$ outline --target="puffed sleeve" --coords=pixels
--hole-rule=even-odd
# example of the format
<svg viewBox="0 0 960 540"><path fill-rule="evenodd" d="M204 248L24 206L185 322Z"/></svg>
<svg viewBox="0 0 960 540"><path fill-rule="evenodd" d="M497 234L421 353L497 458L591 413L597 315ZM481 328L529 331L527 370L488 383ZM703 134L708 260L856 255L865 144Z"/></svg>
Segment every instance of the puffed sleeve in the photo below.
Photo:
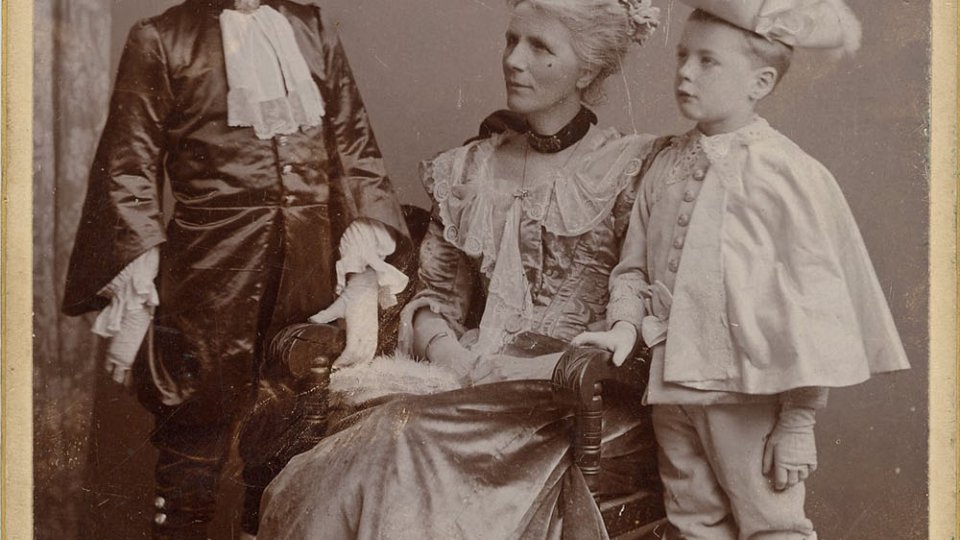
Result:
<svg viewBox="0 0 960 540"><path fill-rule="evenodd" d="M325 76L320 86L326 106L326 118L329 131L329 150L334 166L339 169L339 178L332 186L334 195L339 199L343 214L342 231L356 219L368 219L377 221L389 227L398 244L398 251L410 248L409 235L398 200L386 172L381 153L375 138L372 127L341 42L332 23L321 17L321 35L324 43L325 63Z"/></svg>
<svg viewBox="0 0 960 540"><path fill-rule="evenodd" d="M417 292L405 307L401 316L400 345L411 352L413 344L413 318L418 310L426 308L441 316L450 328L459 336L466 330L465 326L472 312L476 289L480 279L476 264L460 249L445 238L442 220L439 214L438 204L435 199L431 220L420 248ZM425 188L434 200L435 172L429 160L420 168Z"/></svg>
<svg viewBox="0 0 960 540"><path fill-rule="evenodd" d="M165 241L160 197L165 146L165 122L173 103L164 50L158 30L151 22L140 22L131 29L123 51L106 124L94 159L79 227L67 274L63 307L65 313L75 315L104 307L109 300L97 294L126 266L145 252Z"/></svg>

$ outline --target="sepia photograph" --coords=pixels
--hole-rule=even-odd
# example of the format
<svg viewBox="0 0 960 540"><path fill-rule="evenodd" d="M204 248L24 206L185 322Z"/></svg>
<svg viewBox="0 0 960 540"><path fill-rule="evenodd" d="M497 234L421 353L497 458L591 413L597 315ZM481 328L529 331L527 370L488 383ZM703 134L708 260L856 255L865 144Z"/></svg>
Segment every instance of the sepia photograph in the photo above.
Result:
<svg viewBox="0 0 960 540"><path fill-rule="evenodd" d="M955 513L956 499L936 499L931 485L956 482L952 463L938 475L931 459L955 460L955 370L935 371L933 333L955 340L956 285L938 290L932 269L955 246L932 235L935 218L955 232L955 206L934 212L936 110L933 92L935 17L932 1L805 0L34 0L30 34L32 157L23 172L33 196L19 211L30 226L27 325L18 339L28 341L26 425L28 539L204 540L596 540L939 540L930 510L937 504ZM936 302L953 303L943 319Z"/></svg>

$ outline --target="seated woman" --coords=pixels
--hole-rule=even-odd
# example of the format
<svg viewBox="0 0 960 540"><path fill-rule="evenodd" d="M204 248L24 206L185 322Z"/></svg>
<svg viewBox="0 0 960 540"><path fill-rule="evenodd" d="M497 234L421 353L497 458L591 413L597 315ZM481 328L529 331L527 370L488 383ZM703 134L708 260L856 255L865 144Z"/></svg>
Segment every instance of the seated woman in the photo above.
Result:
<svg viewBox="0 0 960 540"><path fill-rule="evenodd" d="M602 81L617 70L631 41L641 41L657 26L657 10L638 0L510 0L512 12L502 64L514 127L443 153L423 165L423 181L434 202L433 219L421 247L419 290L404 310L399 344L409 352L455 374L462 388L431 395L398 395L341 422L340 429L309 451L294 458L266 490L258 539L590 538L606 537L598 510L569 453L571 408L556 402L549 382L561 348L578 334L616 320L621 331L634 333L642 311L636 291L608 291L608 275L615 264L652 136L622 136L614 130L596 128L596 116L582 104L600 98ZM656 472L649 422L635 412L641 396L631 396L632 406L611 411L603 433L608 456L626 459L620 468L639 474L606 487L612 493L634 490Z"/></svg>

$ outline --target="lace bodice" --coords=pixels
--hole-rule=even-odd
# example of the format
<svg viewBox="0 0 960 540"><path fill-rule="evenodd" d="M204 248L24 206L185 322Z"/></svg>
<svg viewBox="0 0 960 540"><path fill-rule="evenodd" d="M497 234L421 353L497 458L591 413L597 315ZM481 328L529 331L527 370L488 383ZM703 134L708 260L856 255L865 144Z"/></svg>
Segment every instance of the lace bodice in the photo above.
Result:
<svg viewBox="0 0 960 540"><path fill-rule="evenodd" d="M425 187L434 199L434 221L421 248L420 290L414 298L411 311L428 305L460 333L479 326L479 352L495 352L520 332L531 331L567 340L605 319L609 302L608 275L618 259L620 243L639 184L638 175L653 138L644 136L621 136L611 129L597 134L573 166L532 183L523 197L516 197L493 176L491 163L498 148L517 134L510 132L448 151L423 164L422 173Z"/></svg>

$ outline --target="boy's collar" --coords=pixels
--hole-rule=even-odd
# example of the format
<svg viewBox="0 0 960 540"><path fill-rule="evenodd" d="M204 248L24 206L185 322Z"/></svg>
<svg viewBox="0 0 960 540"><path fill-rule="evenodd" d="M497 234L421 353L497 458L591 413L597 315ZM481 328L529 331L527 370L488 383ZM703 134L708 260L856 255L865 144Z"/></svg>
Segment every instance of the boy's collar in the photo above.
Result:
<svg viewBox="0 0 960 540"><path fill-rule="evenodd" d="M703 148L708 157L712 160L726 156L729 152L734 143L745 143L761 139L770 133L772 129L767 121L756 114L753 119L746 125L736 130L711 136L703 134L699 129L695 128L688 133L690 140L699 143Z"/></svg>

